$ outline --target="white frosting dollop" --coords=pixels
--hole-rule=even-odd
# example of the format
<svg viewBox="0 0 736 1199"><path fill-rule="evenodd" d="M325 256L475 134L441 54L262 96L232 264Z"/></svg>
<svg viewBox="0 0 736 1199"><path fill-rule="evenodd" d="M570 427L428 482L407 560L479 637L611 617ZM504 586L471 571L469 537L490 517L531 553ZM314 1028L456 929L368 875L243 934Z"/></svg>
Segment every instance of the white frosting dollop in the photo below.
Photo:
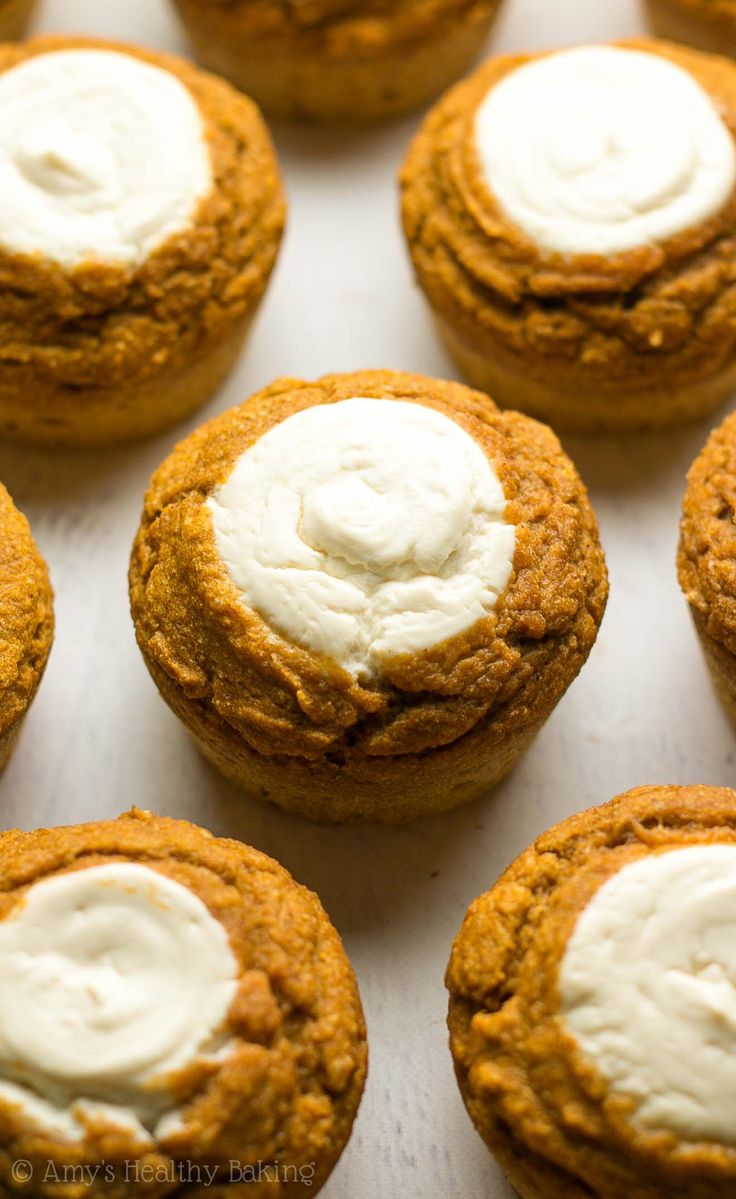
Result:
<svg viewBox="0 0 736 1199"><path fill-rule="evenodd" d="M624 867L600 888L579 918L562 961L559 980L562 1016L566 1026L614 1091L634 1100L633 1123L648 1131L672 1131L684 1140L736 1144L736 845L715 844L689 847L651 855Z"/></svg>
<svg viewBox="0 0 736 1199"><path fill-rule="evenodd" d="M96 1114L146 1140L170 1125L176 1107L165 1078L199 1059L228 1049L224 1023L237 986L238 967L224 927L190 889L144 865L113 863L49 877L34 884L0 924L0 1101L17 1105L28 1121L55 1136L73 1140L85 1135L81 1116Z"/></svg>
<svg viewBox="0 0 736 1199"><path fill-rule="evenodd" d="M70 269L89 256L108 263L137 265L172 235L191 225L198 204L213 188L213 174L202 118L192 95L173 74L122 52L91 49L51 51L31 58L0 75L0 243L8 251L41 255Z"/></svg>
<svg viewBox="0 0 736 1199"><path fill-rule="evenodd" d="M239 458L229 477L208 499L218 551L245 605L259 612L282 636L332 659L359 678L375 673L385 659L426 649L457 635L491 611L510 578L515 547L515 528L503 520L506 503L501 484L484 452L468 433L444 414L418 403L357 397L300 411L270 430Z"/></svg>
<svg viewBox="0 0 736 1199"><path fill-rule="evenodd" d="M685 70L652 53L593 45L551 54L514 70L491 89L477 111L475 126L476 143L486 182L506 215L542 249L565 254L610 254L661 241L709 219L723 207L736 185L736 152L733 139L707 92Z"/></svg>

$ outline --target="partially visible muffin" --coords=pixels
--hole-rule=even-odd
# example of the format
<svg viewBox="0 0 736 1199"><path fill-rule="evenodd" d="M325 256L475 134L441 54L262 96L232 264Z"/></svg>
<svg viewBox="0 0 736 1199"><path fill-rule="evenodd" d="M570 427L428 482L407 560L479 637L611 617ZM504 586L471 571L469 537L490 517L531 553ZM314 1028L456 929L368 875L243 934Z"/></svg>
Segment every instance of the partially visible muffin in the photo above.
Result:
<svg viewBox="0 0 736 1199"><path fill-rule="evenodd" d="M0 771L6 765L25 716L42 678L53 638L53 601L47 568L34 541L26 518L17 510L4 486L0 483Z"/></svg>
<svg viewBox="0 0 736 1199"><path fill-rule="evenodd" d="M255 105L223 82L176 58L100 40L56 37L0 48L0 436L48 444L96 446L153 434L182 419L214 393L238 357L275 262L284 223L284 196L271 141Z"/></svg>
<svg viewBox="0 0 736 1199"><path fill-rule="evenodd" d="M658 36L680 42L688 43L706 51L736 56L736 0L645 0L652 28Z"/></svg>
<svg viewBox="0 0 736 1199"><path fill-rule="evenodd" d="M733 1032L736 1016L736 792L715 786L639 787L606 805L573 817L539 837L490 890L472 903L452 951L448 972L450 1044L461 1091L472 1120L522 1199L723 1199L736 1193L736 1102L734 1098Z"/></svg>
<svg viewBox="0 0 736 1199"><path fill-rule="evenodd" d="M461 76L481 49L501 0L285 0L173 0L186 26L197 58L206 66L224 76L254 98L268 115L283 118L360 124L391 118L424 104Z"/></svg>
<svg viewBox="0 0 736 1199"><path fill-rule="evenodd" d="M413 143L401 176L404 227L418 282L427 296L443 341L467 379L502 403L560 427L590 434L664 427L703 417L736 389L736 142L736 64L663 42L642 39L611 46L585 46L533 56L506 56L492 59L437 103Z"/></svg>
<svg viewBox="0 0 736 1199"><path fill-rule="evenodd" d="M203 753L246 793L318 820L374 819L395 822L440 812L484 795L511 770L584 664L595 640L607 598L607 576L596 523L584 486L551 430L515 413L501 413L489 398L457 384L387 370L324 377L313 383L284 378L198 430L176 448L151 481L130 565L131 606L139 646L160 693L189 729Z"/></svg>
<svg viewBox="0 0 736 1199"><path fill-rule="evenodd" d="M4 981L0 1003L0 1185L3 1195L129 1199L143 1194L152 1199L172 1193L201 1197L251 1194L291 1199L320 1191L346 1144L361 1097L366 1070L365 1026L355 978L336 932L315 895L296 883L280 865L256 850L183 822L135 810L117 820L23 833L16 830L0 834L0 968Z"/></svg>
<svg viewBox="0 0 736 1199"><path fill-rule="evenodd" d="M689 471L681 524L678 564L679 581L688 603L712 676L726 709L736 720L736 413L732 413L713 432Z"/></svg>
<svg viewBox="0 0 736 1199"><path fill-rule="evenodd" d="M0 42L13 40L22 37L26 31L36 4L36 0L0 0Z"/></svg>

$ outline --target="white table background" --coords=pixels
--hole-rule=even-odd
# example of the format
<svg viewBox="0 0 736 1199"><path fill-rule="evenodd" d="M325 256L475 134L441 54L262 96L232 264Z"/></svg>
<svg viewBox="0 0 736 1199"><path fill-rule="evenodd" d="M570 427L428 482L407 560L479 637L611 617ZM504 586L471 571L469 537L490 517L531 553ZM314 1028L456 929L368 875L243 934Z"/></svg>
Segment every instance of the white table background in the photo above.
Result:
<svg viewBox="0 0 736 1199"><path fill-rule="evenodd" d="M575 810L603 801L629 787L649 782L734 784L736 740L712 693L674 572L677 526L685 471L703 442L710 423L683 432L635 439L566 442L589 487L599 517L611 575L611 598L599 640L588 664L513 777L486 802L403 829L317 827L246 802L204 764L154 689L136 648L127 603L126 566L144 489L151 472L186 428L133 448L89 455L0 448L0 476L28 516L51 569L56 592L57 635L49 666L17 752L0 785L0 826L24 828L114 816L134 804L195 821L253 844L282 861L297 878L318 892L344 939L361 984L371 1040L371 1073L352 1141L324 1193L326 1199L509 1199L510 1190L471 1127L458 1095L446 1042L443 969L466 907L539 832ZM189 427L244 398L282 373L311 378L329 371L385 366L452 378L454 370L434 340L423 302L412 282L399 228L395 174L418 119L358 135L283 128L275 134L290 197L290 226L274 279L248 349L228 387ZM635 34L643 28L636 0L509 0L488 49L496 51L540 48ZM116 36L166 50L184 50L181 34L164 0L45 0L37 30Z"/></svg>

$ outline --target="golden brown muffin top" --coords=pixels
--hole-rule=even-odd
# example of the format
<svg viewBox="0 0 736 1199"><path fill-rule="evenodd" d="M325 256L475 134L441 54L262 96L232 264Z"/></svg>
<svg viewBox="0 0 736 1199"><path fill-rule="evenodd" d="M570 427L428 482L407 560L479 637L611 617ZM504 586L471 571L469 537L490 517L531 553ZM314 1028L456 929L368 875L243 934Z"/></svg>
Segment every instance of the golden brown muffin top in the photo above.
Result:
<svg viewBox="0 0 736 1199"><path fill-rule="evenodd" d="M285 208L278 168L267 130L255 105L227 84L178 58L99 39L44 37L20 44L0 45L0 73L34 56L75 47L119 51L172 72L191 92L203 117L215 182L212 193L201 202L193 226L169 238L138 267L90 261L69 269L38 257L8 253L0 247L0 366L19 388L43 381L80 390L141 381L159 372L172 356L187 358L201 344L226 332L259 299L276 255L284 223Z"/></svg>
<svg viewBox="0 0 736 1199"><path fill-rule="evenodd" d="M678 573L681 587L697 619L707 634L723 645L732 653L736 653L736 413L732 413L713 432L689 471L683 511L678 559Z"/></svg>
<svg viewBox="0 0 736 1199"><path fill-rule="evenodd" d="M387 46L411 41L432 35L459 20L468 21L481 20L497 7L501 0L174 0L182 11L210 11L215 27L224 33L235 28L238 36L267 37L299 36L306 44L337 55L381 53Z"/></svg>
<svg viewBox="0 0 736 1199"><path fill-rule="evenodd" d="M519 354L584 366L605 387L616 387L619 380L650 377L661 382L661 370L684 378L715 373L733 354L736 341L736 194L716 217L665 241L608 256L566 256L543 251L503 214L485 180L474 138L475 115L487 92L512 71L540 56L505 56L492 59L443 98L430 113L413 144L401 174L404 225L418 277L433 306L456 322L478 325ZM736 137L736 66L732 61L655 40L641 39L617 43L623 47L656 54L688 71L713 99L726 126Z"/></svg>
<svg viewBox="0 0 736 1199"><path fill-rule="evenodd" d="M249 1194L289 1196L317 1193L346 1143L361 1094L366 1070L365 1028L356 982L338 936L315 895L295 882L277 862L237 841L221 839L194 825L135 810L117 820L26 833L15 830L0 835L0 920L10 912L34 882L66 872L123 861L148 866L191 890L224 926L240 970L239 985L227 1019L236 1044L222 1060L191 1066L173 1080L186 1126L146 1150L120 1127L91 1123L87 1137L78 1143L61 1142L24 1125L22 1117L0 1102L0 1188L5 1195L18 1193L9 1176L13 1160L27 1160L40 1180L50 1160L60 1180L65 1169L106 1162L114 1179L105 1181L105 1169L84 1190L85 1195L124 1199L134 1192L153 1197L183 1190L189 1195L201 1194L196 1184L179 1188L161 1181L178 1161L219 1165L227 1182L229 1160L245 1165L280 1163L284 1171L304 1168L311 1185L273 1181L247 1187ZM155 1181L148 1185L126 1182L125 1161L138 1162ZM68 1197L80 1193L53 1179L33 1194ZM201 1195L222 1192L202 1185Z"/></svg>
<svg viewBox="0 0 736 1199"><path fill-rule="evenodd" d="M26 712L44 669L53 638L53 619L52 594L46 566L34 542L27 520L15 507L5 487L0 483L0 737Z"/></svg>
<svg viewBox="0 0 736 1199"><path fill-rule="evenodd" d="M736 843L736 792L724 788L692 787L643 787L568 820L544 834L506 872L493 889L473 902L452 951L446 981L450 993L449 1028L458 1077L470 1114L488 1145L524 1163L530 1177L549 1199L588 1195L629 1195L633 1199L659 1199L674 1192L686 1199L719 1199L730 1191L736 1178L736 1149L714 1144L684 1144L671 1134L646 1134L629 1123L629 1103L611 1092L593 1065L580 1059L559 1018L558 969L578 916L606 880L630 863L659 850L712 843Z"/></svg>
<svg viewBox="0 0 736 1199"><path fill-rule="evenodd" d="M138 639L146 654L193 700L213 711L257 751L315 758L352 751L378 756L420 752L455 740L487 718L500 717L523 687L554 663L568 683L567 660L586 654L595 639L607 597L607 578L597 527L583 484L551 430L520 414L500 411L487 397L460 385L389 371L326 376L315 383L283 378L232 411L215 418L181 443L153 476L131 562L131 598ZM513 576L494 609L465 632L422 653L391 659L380 676L361 682L338 665L284 639L244 604L218 553L206 498L230 473L238 457L268 430L298 410L354 397L406 400L430 406L460 424L482 447L500 478L507 500L505 519L517 527Z"/></svg>

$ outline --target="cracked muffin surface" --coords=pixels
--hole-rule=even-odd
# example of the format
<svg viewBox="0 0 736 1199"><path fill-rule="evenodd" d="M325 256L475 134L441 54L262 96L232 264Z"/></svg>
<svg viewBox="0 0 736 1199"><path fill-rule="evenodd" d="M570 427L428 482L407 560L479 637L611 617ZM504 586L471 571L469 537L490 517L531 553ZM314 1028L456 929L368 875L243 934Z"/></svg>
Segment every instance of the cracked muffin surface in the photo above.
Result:
<svg viewBox="0 0 736 1199"><path fill-rule="evenodd" d="M359 124L393 118L426 102L459 77L479 52L501 0L289 0L173 0L190 36L197 58L255 98L267 113L281 118Z"/></svg>
<svg viewBox="0 0 736 1199"><path fill-rule="evenodd" d="M453 949L447 973L450 1040L458 1081L471 1118L523 1199L582 1199L593 1194L603 1199L663 1199L674 1192L693 1199L712 1199L732 1192L736 1182L736 1154L732 1145L677 1136L665 1127L644 1130L634 1122L632 1098L609 1086L596 1064L583 1054L561 1015L560 980L564 957L582 914L620 872L662 854L699 847L733 847L736 843L736 793L723 787L640 787L601 807L573 817L541 836L506 872L493 888L472 903Z"/></svg>
<svg viewBox="0 0 736 1199"><path fill-rule="evenodd" d="M188 917L218 923L233 963L233 977L220 1050L198 1055L165 1078L175 1117L153 1134L126 1126L104 1107L84 1112L77 1137L55 1135L32 1110L30 1115L0 1087L0 1189L4 1195L29 1194L70 1199L82 1194L114 1196L237 1194L288 1197L319 1192L347 1142L362 1092L366 1068L365 1028L356 982L337 935L315 895L297 883L271 858L234 840L220 839L193 825L135 810L117 820L27 833L14 830L0 835L0 952L5 953L7 932L48 885L83 887L86 873L103 892L115 871L123 869L126 888L134 870L150 879L154 905L126 933L105 922L104 897L94 911L98 942L85 938L84 905L57 945L57 952L70 956L65 985L83 967L110 1022L92 1029L97 1040L111 1029L145 1029L145 1003L120 1017L128 998L123 982L136 989L125 947L139 967L151 950L145 939L152 930L161 934L156 955L168 953L165 917L155 915L157 887L165 896L188 895ZM61 1003L65 992L59 984L33 1000L43 1012L46 1030L59 1018L59 1040L69 1033ZM99 1072L77 1063L79 1093L99 1085ZM17 1160L31 1167L25 1180L12 1170ZM110 978L104 963L114 963L125 977ZM28 947L32 956L44 934L42 926ZM5 1057L6 1017L0 1027L0 1046ZM178 1029L181 1012L171 1012L171 1028ZM100 959L93 945L105 944L109 952ZM159 1023L155 1038L167 1038Z"/></svg>
<svg viewBox="0 0 736 1199"><path fill-rule="evenodd" d="M36 546L26 519L15 507L6 489L0 483L0 770L5 765L24 716L34 696L43 674L53 638L53 601L47 568Z"/></svg>
<svg viewBox="0 0 736 1199"><path fill-rule="evenodd" d="M273 772L270 782L240 779L248 790L319 817L378 816L393 820L453 805L491 785L497 767L505 773L580 669L594 642L607 596L607 578L596 525L582 482L551 431L518 414L499 411L487 397L458 385L389 371L327 376L314 384L285 378L185 439L153 477L131 561L131 603L139 644L159 688L214 760L237 775L237 759L244 754L253 770ZM511 577L493 609L458 634L419 652L392 654L369 677L357 677L329 658L282 636L242 600L220 557L206 500L229 475L241 454L282 421L317 405L335 404L354 396L422 404L446 416L470 434L498 475L506 500L505 521L517 527Z"/></svg>
<svg viewBox="0 0 736 1199"><path fill-rule="evenodd" d="M189 92L200 115L212 177L210 192L199 200L191 223L168 237L138 264L107 261L94 254L69 267L38 254L12 252L0 245L0 433L25 439L82 445L146 435L176 421L207 398L232 364L262 296L276 258L285 219L283 191L270 139L255 105L216 78L203 73L181 59L99 39L40 37L21 45L0 46L0 76L37 57L71 50L116 52L168 72Z"/></svg>
<svg viewBox="0 0 736 1199"><path fill-rule="evenodd" d="M485 387L495 398L546 420L583 431L663 425L702 415L728 394L736 377L736 281L733 264L736 230L736 194L710 218L660 241L609 254L559 254L542 249L501 207L484 175L473 129L480 105L508 76L546 56L504 56L490 60L436 104L414 142L401 173L403 223L418 282L426 294L449 349L474 384ZM652 54L683 69L704 89L732 137L736 132L736 70L730 61L662 42L640 39L617 43L615 48Z"/></svg>

